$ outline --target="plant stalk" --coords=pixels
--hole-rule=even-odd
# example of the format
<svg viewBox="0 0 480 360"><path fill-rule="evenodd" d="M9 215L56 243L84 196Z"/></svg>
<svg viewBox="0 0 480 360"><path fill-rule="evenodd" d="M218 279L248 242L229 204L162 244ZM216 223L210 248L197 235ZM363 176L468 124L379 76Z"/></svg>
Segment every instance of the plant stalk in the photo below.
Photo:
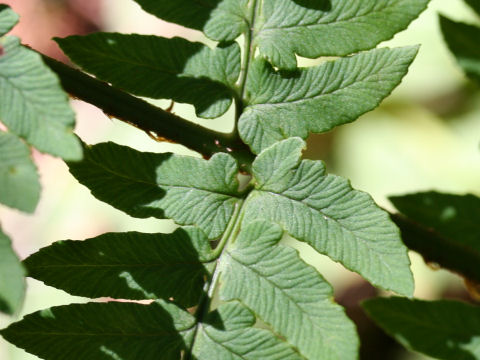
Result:
<svg viewBox="0 0 480 360"><path fill-rule="evenodd" d="M218 152L225 152L237 159L241 170L248 171L254 156L248 148L235 133L227 134L210 130L155 106L141 99L113 87L82 72L46 56L42 55L44 61L58 76L64 89L74 97L87 102L101 109L107 115L118 119L136 127L155 137L160 141L168 141L181 144L192 150L198 152L207 158Z"/></svg>

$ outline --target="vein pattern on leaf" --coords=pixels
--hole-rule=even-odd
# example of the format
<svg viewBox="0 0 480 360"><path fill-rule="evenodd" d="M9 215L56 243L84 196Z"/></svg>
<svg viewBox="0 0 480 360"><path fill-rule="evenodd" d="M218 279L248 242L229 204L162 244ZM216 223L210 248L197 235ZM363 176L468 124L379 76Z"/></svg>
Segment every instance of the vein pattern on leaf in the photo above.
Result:
<svg viewBox="0 0 480 360"><path fill-rule="evenodd" d="M79 304L55 307L28 315L21 321L11 325L6 329L0 331L3 337L33 354L49 360L69 359L74 360L94 359L149 360L158 359L160 353L162 360L176 360L180 359L180 353L192 340L192 330L195 320L188 312L180 309L174 305L159 300L149 305L116 302ZM33 336L36 341L32 341Z"/></svg>
<svg viewBox="0 0 480 360"><path fill-rule="evenodd" d="M0 132L0 202L8 206L30 213L34 211L39 200L41 188L39 181L36 167L32 160L29 147L20 139L16 135L1 131Z"/></svg>
<svg viewBox="0 0 480 360"><path fill-rule="evenodd" d="M246 200L243 224L247 224L255 219L262 218L280 223L288 233L297 239L306 242L318 251L343 264L349 269L358 273L375 285L407 295L411 295L413 291L413 279L409 268L410 264L406 248L401 241L399 231L389 218L387 213L379 208L368 194L352 189L348 181L340 177L326 174L324 165L321 161L302 160L293 161L293 156L287 157L291 153L299 153L305 144L300 138L292 138L280 142L263 151L253 163L253 174L257 183L256 188ZM268 179L272 176L282 180L271 184ZM290 159L282 164L284 158Z"/></svg>
<svg viewBox="0 0 480 360"><path fill-rule="evenodd" d="M69 160L76 160L81 158L81 145L73 133L73 128L75 121L74 114L69 105L67 96L63 91L55 74L43 64L39 54L20 45L19 38L8 36L0 40L0 44L3 48L3 54L0 58L0 120L14 133L23 138L30 144L42 151Z"/></svg>
<svg viewBox="0 0 480 360"><path fill-rule="evenodd" d="M260 53L266 57L273 65L283 69L293 70L296 66L295 54L310 58L315 58L321 56L342 56L372 48L382 41L390 39L393 35L402 30L426 8L428 0L358 0L354 1L332 0L264 0L261 16L256 33L255 42L259 45Z"/></svg>
<svg viewBox="0 0 480 360"><path fill-rule="evenodd" d="M196 225L205 232L210 239L218 237L223 233L238 200L238 167L236 161L227 154L215 154L209 161L192 157L175 155L170 153L161 154L142 152L112 143L104 143L88 147L85 151L85 157L82 161L69 164L70 170L80 183L88 187L95 197L134 217L146 218L144 217L170 218L182 225Z"/></svg>
<svg viewBox="0 0 480 360"><path fill-rule="evenodd" d="M213 119L223 114L231 104L234 85L240 73L240 50L238 44L223 45L213 50L203 44L190 42L181 38L170 39L147 35L110 33L97 33L84 36L73 36L56 40L66 54L86 71L111 84L135 95L153 98L165 98L180 102L193 104L199 116Z"/></svg>
<svg viewBox="0 0 480 360"><path fill-rule="evenodd" d="M0 36L4 35L8 32L17 24L19 17L8 5L0 4Z"/></svg>
<svg viewBox="0 0 480 360"><path fill-rule="evenodd" d="M106 297L137 300L148 299L174 299L176 303L186 307L196 306L203 290L205 278L209 277L213 265L208 263L211 259L211 250L208 239L202 231L193 227L178 228L173 234L147 234L135 232L123 233L108 233L95 238L82 241L60 241L43 249L27 258L24 263L28 270L29 276L72 294L91 298Z"/></svg>
<svg viewBox="0 0 480 360"><path fill-rule="evenodd" d="M144 10L164 20L182 25L183 26L203 31L205 35L214 40L221 41L230 41L235 39L248 29L248 25L245 19L246 8L249 0L178 0L174 2L167 0L135 0Z"/></svg>
<svg viewBox="0 0 480 360"><path fill-rule="evenodd" d="M393 49L377 49L354 56L327 62L319 66L300 69L294 72L277 72L266 61L258 60L250 68L247 86L249 99L247 106L239 121L239 131L242 138L257 153L276 142L295 135L306 139L310 132L318 133L330 130L336 126L354 121L361 115L375 108L400 82L406 73L417 52L416 46Z"/></svg>
<svg viewBox="0 0 480 360"><path fill-rule="evenodd" d="M271 332L263 329L253 328L255 321L254 314L248 309L239 303L235 302L230 302L222 305L209 315L196 337L193 352L194 357L198 359L219 360L261 360L265 359L274 360L302 360L303 358L297 353L286 343L282 341Z"/></svg>
<svg viewBox="0 0 480 360"><path fill-rule="evenodd" d="M270 324L275 332L285 337L288 342L297 348L306 359L356 359L358 341L354 326L346 316L342 308L333 302L332 288L315 270L302 261L295 250L277 244L284 233L280 226L266 221L254 221L249 223L244 221L244 226L234 244L227 250L227 254L222 260L223 284L221 295L224 300L240 300L257 314L264 321Z"/></svg>

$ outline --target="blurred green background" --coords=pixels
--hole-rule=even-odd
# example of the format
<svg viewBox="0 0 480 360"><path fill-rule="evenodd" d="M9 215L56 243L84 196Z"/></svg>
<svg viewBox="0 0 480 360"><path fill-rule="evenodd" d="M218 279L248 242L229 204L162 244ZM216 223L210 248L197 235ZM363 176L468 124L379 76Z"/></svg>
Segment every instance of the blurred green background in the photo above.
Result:
<svg viewBox="0 0 480 360"><path fill-rule="evenodd" d="M391 195L433 189L446 192L480 194L480 93L477 86L466 80L443 42L438 24L438 11L454 19L474 23L480 23L471 10L460 0L432 0L428 10L406 30L381 46L398 46L421 44L420 52L404 81L378 109L363 116L357 121L326 134L310 136L306 157L326 160L330 172L349 178L355 188L369 192L381 206L392 209L385 197ZM0 217L4 230L12 237L16 251L23 258L54 241L64 239L85 239L102 233L123 231L168 232L175 228L171 221L134 219L98 201L68 173L67 167L58 159L35 152L34 157L39 168L43 188L42 199L34 215L26 215L0 206ZM160 21L144 12L131 0L11 0L6 2L21 15L21 23L13 32L22 37L24 43L49 55L63 58L50 37L100 30L187 37L191 40L206 41L200 33ZM358 307L358 301L376 292L359 278L323 256L316 254L306 246L290 239L291 244L300 249L304 259L319 269L335 288L337 300L347 307L349 315L356 321L364 342L362 346L362 359L412 360L428 359L424 356L406 352L387 339L366 320ZM155 142L139 130L116 120L110 120L99 110L85 103L72 101L78 115L76 132L86 143L112 141L139 149L157 152L171 151L191 153L181 146ZM417 254L411 253L416 285L415 296L424 299L448 297L468 299L462 280L449 272L429 268ZM86 301L29 279L26 300L22 315L55 305ZM0 339L0 360L31 360L36 358ZM222 131L231 131L233 113L231 108L227 115L215 120L195 120L203 125ZM193 108L189 105L175 104L173 112L190 119L195 119ZM0 316L0 329L16 319ZM311 65L316 61L301 59L300 64ZM168 107L170 101L158 101L158 106Z"/></svg>

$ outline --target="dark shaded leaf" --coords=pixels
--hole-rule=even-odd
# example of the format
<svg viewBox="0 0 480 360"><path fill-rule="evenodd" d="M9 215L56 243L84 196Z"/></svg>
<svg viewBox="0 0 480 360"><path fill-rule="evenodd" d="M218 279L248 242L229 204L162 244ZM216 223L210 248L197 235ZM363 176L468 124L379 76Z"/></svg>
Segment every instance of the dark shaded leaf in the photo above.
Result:
<svg viewBox="0 0 480 360"><path fill-rule="evenodd" d="M145 299L172 298L184 307L190 307L198 304L205 280L208 276L213 264L208 264L211 259L211 249L207 238L199 229L187 227L178 229L173 234L147 234L135 232L123 233L111 233L83 241L59 241L30 256L24 262L30 276L47 284L65 290L71 294L90 298L107 297L138 300Z"/></svg>

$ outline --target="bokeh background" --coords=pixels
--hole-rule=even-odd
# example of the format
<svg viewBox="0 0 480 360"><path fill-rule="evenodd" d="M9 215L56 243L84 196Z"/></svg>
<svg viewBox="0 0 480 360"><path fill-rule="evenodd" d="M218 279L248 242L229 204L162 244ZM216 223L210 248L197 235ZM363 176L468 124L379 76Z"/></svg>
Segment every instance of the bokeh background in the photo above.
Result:
<svg viewBox="0 0 480 360"><path fill-rule="evenodd" d="M386 196L433 189L446 192L480 194L480 92L478 87L465 79L443 42L438 24L438 12L455 19L480 24L480 19L460 0L432 0L427 11L406 30L380 46L398 46L421 44L420 53L403 82L379 108L363 116L356 122L340 127L329 133L309 137L306 157L325 160L331 172L349 178L355 188L369 192L381 206L392 210ZM70 175L63 161L35 152L34 159L39 168L43 189L41 201L34 215L28 215L0 206L0 217L4 231L12 237L15 248L21 259L56 240L90 238L106 232L130 231L169 232L176 226L169 220L134 219L98 201ZM51 56L67 61L51 38L55 36L63 37L72 34L83 34L99 30L161 35L165 37L180 36L210 44L201 33L163 22L143 12L133 0L2 0L22 16L20 23L13 31L27 45ZM380 294L360 278L294 240L286 240L301 251L302 257L321 271L334 286L336 299L346 307L349 315L356 321L362 339L361 360L424 360L429 358L403 350L367 320L358 305L360 300ZM193 154L182 146L155 142L142 132L115 119L111 120L93 106L77 101L71 101L77 113L76 133L87 143L112 141L139 149L157 152L171 151ZM416 284L415 296L422 299L455 298L471 301L461 278L448 272L427 266L418 254L410 253ZM55 305L87 301L29 279L27 294L23 311L19 316ZM0 339L0 360L32 360L36 358ZM233 113L231 108L227 115L215 120L195 120L207 127L226 132L231 131ZM190 119L195 119L193 107L176 103L173 112ZM0 315L0 329L16 319ZM305 66L314 65L315 61L300 58L300 63ZM158 106L169 107L169 101L157 101Z"/></svg>

